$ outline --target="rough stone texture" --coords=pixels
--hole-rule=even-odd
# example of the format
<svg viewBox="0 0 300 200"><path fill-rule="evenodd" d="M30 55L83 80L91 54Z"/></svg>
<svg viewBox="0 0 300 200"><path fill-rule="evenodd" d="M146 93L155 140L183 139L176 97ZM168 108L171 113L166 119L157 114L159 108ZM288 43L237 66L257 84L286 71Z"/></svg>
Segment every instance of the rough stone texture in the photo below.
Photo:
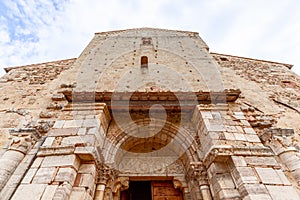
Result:
<svg viewBox="0 0 300 200"><path fill-rule="evenodd" d="M60 156L46 156L41 165L42 169L44 167L50 167L65 166L69 166L75 168L77 171L79 167L79 159L75 156L77 155L64 155Z"/></svg>
<svg viewBox="0 0 300 200"><path fill-rule="evenodd" d="M20 200L25 199L36 200L40 200L44 191L47 186L48 185L42 184L23 184L19 186L18 189L14 195L12 199L13 200Z"/></svg>
<svg viewBox="0 0 300 200"><path fill-rule="evenodd" d="M56 185L48 185L45 190L41 199L42 200L52 200L56 190L58 186Z"/></svg>
<svg viewBox="0 0 300 200"><path fill-rule="evenodd" d="M0 79L0 147L4 147L0 154L0 175L16 182L10 190L17 189L12 199L19 199L25 195L30 199L92 199L96 196L104 195L104 200L120 199L121 191L128 189L131 177L143 177L173 180L173 187L180 190L185 199L201 199L210 195L215 199L299 199L300 173L300 160L299 156L300 144L300 77L290 71L292 65L208 52L209 48L196 32L144 28L97 33L78 58L24 66L6 68L7 74ZM37 156L32 163L28 161L29 168L20 185L16 177L22 173L14 170L24 155L34 158L37 150ZM23 136L17 130L34 130L43 137L38 144L35 135ZM142 56L147 56L149 63L141 65ZM0 180L4 186L6 180Z"/></svg>

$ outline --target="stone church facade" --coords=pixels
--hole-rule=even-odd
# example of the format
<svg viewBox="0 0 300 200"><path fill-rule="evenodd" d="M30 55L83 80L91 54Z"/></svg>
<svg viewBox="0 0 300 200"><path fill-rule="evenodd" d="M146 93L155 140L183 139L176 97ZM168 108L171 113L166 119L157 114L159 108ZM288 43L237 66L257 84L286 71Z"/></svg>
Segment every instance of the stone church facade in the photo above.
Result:
<svg viewBox="0 0 300 200"><path fill-rule="evenodd" d="M197 33L193 32L146 28L97 33L78 58L23 66L6 68L6 74L0 80L1 95L0 114L1 119L0 124L0 199L60 200L137 200L141 199L146 200L202 200L220 199L270 200L299 199L300 173L299 141L300 127L300 77L291 71L292 65L209 52L209 48Z"/></svg>

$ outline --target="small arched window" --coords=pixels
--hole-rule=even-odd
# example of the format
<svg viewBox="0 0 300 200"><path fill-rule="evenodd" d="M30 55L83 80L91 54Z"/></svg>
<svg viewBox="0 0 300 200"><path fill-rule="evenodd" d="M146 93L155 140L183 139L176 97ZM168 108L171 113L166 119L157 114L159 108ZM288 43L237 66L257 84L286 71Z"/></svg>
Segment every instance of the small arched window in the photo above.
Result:
<svg viewBox="0 0 300 200"><path fill-rule="evenodd" d="M142 56L141 59L141 68L148 68L148 57L146 56Z"/></svg>

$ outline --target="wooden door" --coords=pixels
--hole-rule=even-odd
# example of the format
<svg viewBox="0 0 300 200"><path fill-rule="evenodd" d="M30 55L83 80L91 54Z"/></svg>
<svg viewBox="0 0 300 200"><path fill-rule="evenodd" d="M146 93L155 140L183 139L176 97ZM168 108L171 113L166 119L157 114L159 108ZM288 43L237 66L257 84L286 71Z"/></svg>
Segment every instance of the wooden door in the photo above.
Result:
<svg viewBox="0 0 300 200"><path fill-rule="evenodd" d="M148 200L150 199L155 200L183 200L182 196L182 192L178 189L175 189L172 181L134 181L129 183L129 189L121 192L120 200Z"/></svg>
<svg viewBox="0 0 300 200"><path fill-rule="evenodd" d="M174 188L172 181L152 181L152 200L183 200L181 191L179 190Z"/></svg>

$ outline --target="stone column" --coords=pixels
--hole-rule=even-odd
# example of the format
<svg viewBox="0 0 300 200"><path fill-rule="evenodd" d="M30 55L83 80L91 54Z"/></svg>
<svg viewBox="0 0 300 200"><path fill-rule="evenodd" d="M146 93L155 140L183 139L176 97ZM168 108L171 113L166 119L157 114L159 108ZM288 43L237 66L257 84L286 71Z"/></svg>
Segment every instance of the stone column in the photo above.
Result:
<svg viewBox="0 0 300 200"><path fill-rule="evenodd" d="M110 119L105 104L83 104L70 105L65 107L61 114L61 118L57 120L39 149L35 160L27 172L21 183L18 187L12 198L14 200L21 199L26 194L29 199L57 199L61 200L76 199L93 199L95 195L96 181L96 166L98 166L103 156L101 151Z"/></svg>
<svg viewBox="0 0 300 200"><path fill-rule="evenodd" d="M94 199L97 200L104 200L105 192L107 185L112 181L115 176L115 171L106 166L102 165L97 171L98 171L98 178L95 195Z"/></svg>
<svg viewBox="0 0 300 200"><path fill-rule="evenodd" d="M113 188L113 199L116 200L120 200L121 196L120 196L122 191L127 190L129 187L129 177L119 177L114 181Z"/></svg>
<svg viewBox="0 0 300 200"><path fill-rule="evenodd" d="M22 129L14 129L10 130L10 134L11 138L10 140L10 144L7 150L2 156L0 159L0 191L1 191L10 177L14 172L17 167L28 152L38 140L40 137L39 133L34 129L26 128Z"/></svg>
<svg viewBox="0 0 300 200"><path fill-rule="evenodd" d="M268 130L260 137L264 141L265 145L269 146L273 151L279 158L283 164L288 170L291 175L295 178L298 183L299 186L300 184L300 164L299 147L298 145L293 143L294 139L294 130L292 129L273 128Z"/></svg>
<svg viewBox="0 0 300 200"><path fill-rule="evenodd" d="M207 172L202 162L191 162L190 165L190 171L189 173L190 179L193 179L198 183L201 194L203 200L212 200L212 198L209 185L207 176Z"/></svg>

